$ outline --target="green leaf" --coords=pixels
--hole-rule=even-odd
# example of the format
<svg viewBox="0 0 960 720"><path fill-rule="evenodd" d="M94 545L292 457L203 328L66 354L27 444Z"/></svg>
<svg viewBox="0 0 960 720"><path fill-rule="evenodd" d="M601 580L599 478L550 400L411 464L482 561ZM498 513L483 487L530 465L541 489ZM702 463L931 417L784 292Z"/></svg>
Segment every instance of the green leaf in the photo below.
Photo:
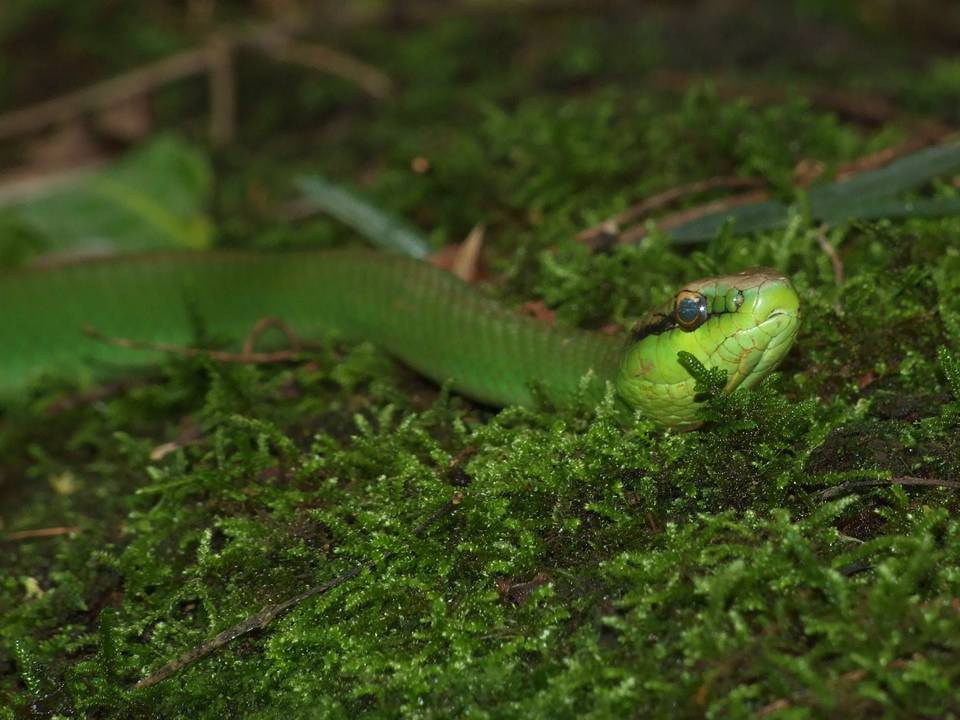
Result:
<svg viewBox="0 0 960 720"><path fill-rule="evenodd" d="M823 213L833 207L849 205L887 197L916 188L936 177L949 174L960 170L960 145L941 145L920 150L904 156L883 167L817 188L811 189L809 194L811 207Z"/></svg>
<svg viewBox="0 0 960 720"><path fill-rule="evenodd" d="M29 198L11 207L9 213L37 239L44 253L104 252L109 253L179 248L202 249L210 246L213 232L211 222L205 211L211 188L211 172L207 158L200 151L174 136L163 136L134 151L106 170L84 177L41 196Z"/></svg>
<svg viewBox="0 0 960 720"><path fill-rule="evenodd" d="M698 399L710 399L717 398L723 395L723 391L726 384L726 372L719 368L707 368L693 355L686 351L678 351L677 356L678 362L695 380L695 392Z"/></svg>

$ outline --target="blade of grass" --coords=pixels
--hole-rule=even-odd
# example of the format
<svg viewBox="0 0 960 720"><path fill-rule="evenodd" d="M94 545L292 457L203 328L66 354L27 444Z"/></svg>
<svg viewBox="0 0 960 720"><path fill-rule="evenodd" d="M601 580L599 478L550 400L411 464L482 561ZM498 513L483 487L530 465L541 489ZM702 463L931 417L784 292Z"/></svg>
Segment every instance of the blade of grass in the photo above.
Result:
<svg viewBox="0 0 960 720"><path fill-rule="evenodd" d="M811 208L817 211L839 204L844 205L851 202L888 197L913 189L926 183L936 177L960 171L960 145L941 145L920 150L904 156L883 167L820 187L811 189L808 196Z"/></svg>
<svg viewBox="0 0 960 720"><path fill-rule="evenodd" d="M891 199L895 195L918 188L939 176L960 171L960 145L946 145L921 150L899 159L882 168L861 173L854 177L811 189L807 196L812 219L834 224L856 220L920 217L928 218L960 215L960 199L949 198L905 200ZM679 245L705 242L713 238L726 223L731 223L733 231L741 235L783 227L789 215L789 205L778 201L765 201L710 213L667 230L674 243Z"/></svg>
<svg viewBox="0 0 960 720"><path fill-rule="evenodd" d="M432 251L428 243L420 233L405 221L378 208L345 189L318 176L299 178L297 185L305 200L314 207L328 214L358 232L380 248L420 259L424 258Z"/></svg>

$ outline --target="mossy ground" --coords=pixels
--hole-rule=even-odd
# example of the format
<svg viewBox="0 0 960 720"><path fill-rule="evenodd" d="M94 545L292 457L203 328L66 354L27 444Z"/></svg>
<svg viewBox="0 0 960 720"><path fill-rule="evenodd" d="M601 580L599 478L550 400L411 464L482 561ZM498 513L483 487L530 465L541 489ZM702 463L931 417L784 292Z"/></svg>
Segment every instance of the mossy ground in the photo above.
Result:
<svg viewBox="0 0 960 720"><path fill-rule="evenodd" d="M577 232L659 189L718 174L756 175L789 198L797 161L813 158L831 167L904 139L910 128L894 122L864 129L795 94L759 106L725 98L707 82L678 94L650 90L649 75L663 65L802 86L821 80L888 94L905 110L954 121L960 68L917 35L899 40L881 4L795 2L777 21L716 16L724 2L644 15L622 5L601 14L453 11L433 20L363 26L337 36L338 44L390 72L399 91L384 103L367 99L347 84L249 59L241 72L242 135L235 150L219 155L216 206L221 244L272 247L353 242L347 232L325 220L293 225L278 219L296 170L354 181L376 203L417 223L441 246L485 222L495 291L509 304L542 299L566 322L590 327L627 322L690 277L767 263L792 275L805 305L802 334L780 372L755 392L706 405L711 421L699 433L666 434L639 418L624 426L612 405L491 411L432 387L368 346L330 348L305 364L258 368L176 359L104 398L64 405L64 388L50 388L0 420L0 532L76 525L71 536L0 541L0 718L31 717L742 717L960 716L960 532L955 488L886 484L887 478L959 479L960 448L960 220L857 223L825 235L839 249L845 276L839 283L814 227L799 213L785 230L754 237L722 236L694 251L678 251L655 232L646 242L593 255L573 239ZM358 568L360 574L148 689L130 690L133 682L264 607ZM87 49L103 68L131 63L128 47ZM155 18L153 49L190 40ZM29 37L37 20L24 4L7 37ZM168 98L172 118L191 114L191 87ZM90 27L68 13L57 27L87 41ZM14 64L0 86L12 98L24 84ZM738 28L720 48L710 29ZM413 157L427 158L430 171L413 173ZM802 55L816 38L820 55ZM932 192L956 193L947 181Z"/></svg>

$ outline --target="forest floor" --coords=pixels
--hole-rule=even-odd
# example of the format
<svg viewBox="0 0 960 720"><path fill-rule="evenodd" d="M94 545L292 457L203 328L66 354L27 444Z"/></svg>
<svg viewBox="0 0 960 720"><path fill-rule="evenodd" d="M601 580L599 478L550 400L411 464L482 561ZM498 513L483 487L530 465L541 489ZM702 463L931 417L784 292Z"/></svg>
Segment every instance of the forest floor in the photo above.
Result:
<svg viewBox="0 0 960 720"><path fill-rule="evenodd" d="M873 220L825 227L803 210L805 189L883 157L947 139L960 121L960 20L951 3L917 2L907 18L891 3L803 0L770 5L719 0L671 4L357 2L346 15L332 3L279 45L250 40L226 65L189 54L222 41L228 28L270 27L274 20L200 2L13 3L0 27L0 133L0 264L15 264L38 246L56 251L78 227L121 227L69 194L56 213L6 203L3 189L71 163L110 162L161 134L147 165L118 170L156 182L152 193L182 211L165 242L186 246L279 249L360 244L363 240L296 199L295 178L320 173L416 226L440 250L484 226L484 289L514 307L535 307L552 321L590 328L625 326L692 278L766 264L791 275L803 302L802 332L780 371L758 389L710 405L703 430L669 433L638 417L625 424L611 405L488 409L429 384L370 345L328 347L305 361L271 365L225 364L202 357L172 357L153 370L90 389L50 382L0 416L0 717L545 717L960 717L960 434L960 218ZM748 235L724 230L705 243L676 247L655 220L725 201L747 188L793 205L786 227ZM3 134L8 113L147 66L144 95L112 113L81 100L57 132ZM711 178L738 179L676 197L623 242L584 243L584 232L653 196ZM192 71L166 83L152 64L175 55ZM929 196L957 198L957 179L944 176L921 190ZM233 79L235 112L218 80Z"/></svg>

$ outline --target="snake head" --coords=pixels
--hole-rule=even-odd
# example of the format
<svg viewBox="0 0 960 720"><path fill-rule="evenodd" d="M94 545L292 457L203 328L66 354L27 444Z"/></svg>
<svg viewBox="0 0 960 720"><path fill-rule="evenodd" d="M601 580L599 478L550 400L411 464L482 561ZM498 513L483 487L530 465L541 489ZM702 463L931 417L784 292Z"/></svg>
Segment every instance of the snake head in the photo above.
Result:
<svg viewBox="0 0 960 720"><path fill-rule="evenodd" d="M663 426L678 430L689 430L701 425L694 389L695 381L676 359L678 351L687 351L707 367L722 368L727 374L726 394L740 387L753 387L779 365L795 339L800 319L799 298L789 279L770 268L755 268L731 275L703 279L688 283L676 293L671 303L660 311L647 315L635 327L621 364L616 387L626 402Z"/></svg>

